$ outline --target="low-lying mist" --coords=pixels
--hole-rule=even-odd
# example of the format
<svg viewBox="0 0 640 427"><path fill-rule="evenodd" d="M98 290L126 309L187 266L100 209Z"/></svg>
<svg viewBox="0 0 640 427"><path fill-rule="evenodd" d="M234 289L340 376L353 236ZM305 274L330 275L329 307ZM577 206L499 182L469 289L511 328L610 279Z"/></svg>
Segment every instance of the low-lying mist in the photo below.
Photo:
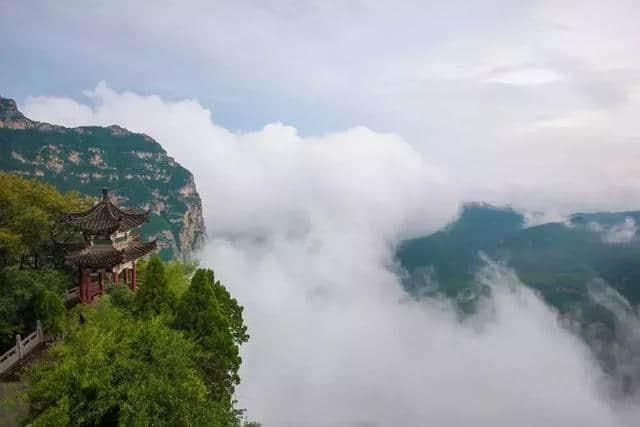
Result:
<svg viewBox="0 0 640 427"><path fill-rule="evenodd" d="M253 336L244 353L243 383L237 397L253 416L269 425L304 425L457 426L461 425L522 426L604 426L625 425L626 410L612 404L605 389L607 380L583 343L557 323L557 315L519 281L509 269L490 261L478 274L478 280L492 288L492 297L483 302L476 313L462 321L455 308L445 300L431 299L416 301L405 296L398 280L371 249L371 241L353 234L316 239L249 241L214 240L207 249L206 263L218 266L219 274L246 307L246 317Z"/></svg>
<svg viewBox="0 0 640 427"><path fill-rule="evenodd" d="M543 426L632 426L639 415L632 396L616 398L610 393L609 380L583 341L557 321L557 314L519 281L516 275L498 260L490 260L478 271L477 280L492 289L491 297L483 300L474 314L464 318L450 302L437 298L411 299L403 290L392 255L400 239L440 228L453 218L463 199L505 202L519 187L507 182L481 183L473 193L457 184L457 173L430 162L399 136L358 128L319 137L300 137L293 128L276 123L254 133L236 133L212 124L209 112L194 101L167 102L157 97L115 92L102 84L91 94L96 106L87 106L68 99L33 98L24 110L34 118L69 125L114 123L150 134L194 174L204 205L210 241L201 253L202 264L214 268L217 275L244 307L251 338L243 350L242 384L238 391L239 406L247 408L249 417L270 426ZM540 214L582 208L578 201L590 182L560 188L545 187L540 177L526 181L526 176L519 181L536 183L522 187L524 194L537 194L531 188L544 189L538 197L520 197L522 207ZM549 202L564 198L561 210ZM637 319L632 309L628 321Z"/></svg>

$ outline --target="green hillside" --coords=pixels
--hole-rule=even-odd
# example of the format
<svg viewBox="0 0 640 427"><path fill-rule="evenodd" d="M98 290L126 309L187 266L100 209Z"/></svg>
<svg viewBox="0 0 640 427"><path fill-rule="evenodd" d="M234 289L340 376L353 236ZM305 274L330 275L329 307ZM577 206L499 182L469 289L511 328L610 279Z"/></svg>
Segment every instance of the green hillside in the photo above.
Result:
<svg viewBox="0 0 640 427"><path fill-rule="evenodd" d="M538 292L565 319L569 319L578 325L579 332L592 347L597 356L611 369L615 363L614 344L624 345L623 341L629 339L623 332L618 313L594 297L593 290L613 289L619 293L621 306L633 316L633 307L640 303L640 238L634 234L634 221L640 220L640 212L597 213L572 215L567 223L549 223L525 228L523 215L509 209L503 209L481 204L469 204L463 208L458 219L443 229L431 235L402 242L397 252L397 258L405 274L404 284L408 291L416 295L443 295L457 301L463 310L473 310L474 302L491 290L482 288L474 281L475 273L483 263L482 253L513 268L523 283ZM626 220L629 228L623 238L612 242L610 235L624 225Z"/></svg>
<svg viewBox="0 0 640 427"><path fill-rule="evenodd" d="M66 128L33 121L23 116L17 109L13 100L0 98L0 170L37 178L52 184L60 191L75 190L88 195L98 195L103 187L111 189L118 204L127 207L153 210L150 222L141 229L144 238L157 238L163 258L189 254L201 243L204 233L204 227L200 198L196 190L192 174L169 157L161 145L148 136L131 132L117 126L103 127L92 126L73 128Z"/></svg>

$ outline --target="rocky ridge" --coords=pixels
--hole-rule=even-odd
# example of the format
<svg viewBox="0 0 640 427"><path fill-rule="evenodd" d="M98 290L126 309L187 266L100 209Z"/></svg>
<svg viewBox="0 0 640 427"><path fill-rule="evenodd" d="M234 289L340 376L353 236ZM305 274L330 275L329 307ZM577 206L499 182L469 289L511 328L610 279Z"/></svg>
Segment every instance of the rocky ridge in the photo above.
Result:
<svg viewBox="0 0 640 427"><path fill-rule="evenodd" d="M179 257L189 257L203 242L205 230L200 196L197 191L193 175L169 156L159 143L147 135L135 133L116 125L107 127L87 126L71 128L35 121L24 116L18 109L14 100L0 97L0 170L38 178L54 185L61 191L75 190L90 195L97 195L102 187L110 188L117 202L123 206L132 208L151 209L150 223L142 227L141 234L146 238L157 238L161 254L164 258Z"/></svg>

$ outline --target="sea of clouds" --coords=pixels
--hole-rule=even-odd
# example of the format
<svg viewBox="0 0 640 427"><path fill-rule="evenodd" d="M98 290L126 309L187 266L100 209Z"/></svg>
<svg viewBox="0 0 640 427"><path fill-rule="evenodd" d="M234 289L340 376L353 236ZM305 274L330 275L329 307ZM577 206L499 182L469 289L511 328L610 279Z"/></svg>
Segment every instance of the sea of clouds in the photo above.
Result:
<svg viewBox="0 0 640 427"><path fill-rule="evenodd" d="M86 103L66 98L39 97L28 99L22 110L31 118L70 126L90 124L109 125L114 123L154 136L174 158L194 173L204 206L209 240L201 255L203 265L209 266L245 307L245 318L252 337L243 349L242 385L238 389L239 406L247 408L249 417L270 426L633 426L639 417L633 397L615 400L607 392L607 379L583 342L558 323L556 314L520 282L513 272L496 260L488 260L476 279L492 288L492 295L471 318L461 319L447 301L436 299L411 300L403 291L392 254L400 239L433 231L454 218L462 200L483 200L507 204L516 193L516 207L541 219L548 211L558 215L585 208L580 202L590 186L596 193L590 195L587 208L632 205L621 197L612 202L597 181L559 180L528 176L524 167L517 181L487 182L475 167L453 171L429 159L400 136L359 127L319 136L300 136L295 128L276 123L254 132L236 132L216 125L207 109L194 100L169 101L159 97L114 91L103 83L87 93ZM638 191L630 185L608 195ZM517 165L526 161L526 153L521 153ZM561 209L553 202L562 199Z"/></svg>

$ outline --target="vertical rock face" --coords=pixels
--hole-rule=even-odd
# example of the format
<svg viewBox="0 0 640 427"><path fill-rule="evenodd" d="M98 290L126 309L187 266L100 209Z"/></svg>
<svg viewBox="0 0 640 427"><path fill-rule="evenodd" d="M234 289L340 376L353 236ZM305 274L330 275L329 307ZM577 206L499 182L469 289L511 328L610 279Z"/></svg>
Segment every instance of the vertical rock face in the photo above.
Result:
<svg viewBox="0 0 640 427"><path fill-rule="evenodd" d="M103 186L111 189L116 202L131 208L152 209L151 221L140 230L144 238L157 238L161 256L165 258L178 257L187 257L203 242L205 231L200 197L196 189L193 175L168 155L161 145L147 135L134 133L115 125L107 127L92 126L69 128L34 121L27 118L17 109L15 101L0 97L0 170L39 178L52 184L62 191L74 190L90 195L96 195Z"/></svg>

